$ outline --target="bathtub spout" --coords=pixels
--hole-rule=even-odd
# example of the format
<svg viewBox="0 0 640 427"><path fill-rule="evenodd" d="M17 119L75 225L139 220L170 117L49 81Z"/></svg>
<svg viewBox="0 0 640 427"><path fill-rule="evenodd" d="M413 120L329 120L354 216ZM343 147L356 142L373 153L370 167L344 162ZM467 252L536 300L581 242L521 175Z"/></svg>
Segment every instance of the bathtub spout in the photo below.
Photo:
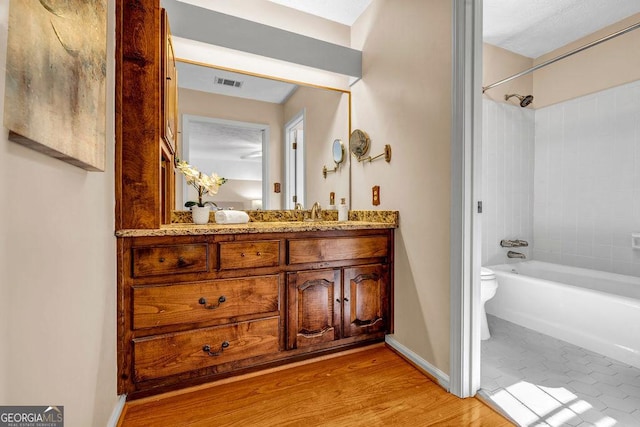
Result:
<svg viewBox="0 0 640 427"><path fill-rule="evenodd" d="M508 251L507 253L507 257L510 258L517 258L524 259L526 258L525 254L519 252L513 251Z"/></svg>

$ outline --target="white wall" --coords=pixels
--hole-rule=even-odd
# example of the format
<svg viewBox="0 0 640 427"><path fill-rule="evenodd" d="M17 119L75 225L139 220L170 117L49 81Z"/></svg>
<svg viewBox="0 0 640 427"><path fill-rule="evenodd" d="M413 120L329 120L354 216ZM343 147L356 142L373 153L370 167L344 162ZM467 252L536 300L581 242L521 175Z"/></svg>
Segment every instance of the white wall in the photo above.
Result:
<svg viewBox="0 0 640 427"><path fill-rule="evenodd" d="M400 227L395 233L395 339L444 373L449 373L450 286L449 282L450 216L451 63L452 2L448 0L403 0L400 8L396 0L376 0L352 27L352 48L363 50L363 78L352 87L352 129L364 129L371 138L371 155L382 154L385 143L392 146L392 158L390 164L381 159L369 164L352 162L352 208L400 210ZM379 206L372 206L371 195L373 185L380 185L381 201Z"/></svg>
<svg viewBox="0 0 640 427"><path fill-rule="evenodd" d="M10 328L8 314L10 305L9 300L9 286L7 281L4 277L10 266L4 256L4 253L7 249L10 243L5 235L8 223L7 216L9 204L3 203L0 208L0 321L0 343L9 343L9 334ZM0 2L0 69L5 70L6 66L8 19L8 10L9 2ZM9 393L8 387L9 359L9 353L7 345L3 345L0 349L0 404L6 404ZM7 200L6 197L8 182L4 167L0 172L0 194L1 200ZM0 111L4 111L4 79L0 79ZM4 128L0 139L0 149L6 150L8 132ZM3 155L0 162L5 162L5 158Z"/></svg>
<svg viewBox="0 0 640 427"><path fill-rule="evenodd" d="M631 233L640 231L640 81L631 83L536 110L536 133L534 229L534 258L558 263L640 276L640 251L631 251Z"/></svg>
<svg viewBox="0 0 640 427"><path fill-rule="evenodd" d="M107 131L106 173L91 173L8 141L8 130L3 127L0 137L0 222L0 336L0 405L65 405L66 426L104 426L116 402L116 271L114 227L114 60L114 2L109 0L109 17ZM0 3L0 70L5 70L8 14L8 0ZM4 103L4 77L0 81L0 102L2 110L13 107Z"/></svg>
<svg viewBox="0 0 640 427"><path fill-rule="evenodd" d="M482 266L500 264L520 260L507 258L506 254L510 250L522 252L530 259L531 247L507 248L500 247L499 242L503 239L524 239L531 245L533 241L533 200L535 111L485 99L483 103L482 168L482 198L483 202L482 227Z"/></svg>

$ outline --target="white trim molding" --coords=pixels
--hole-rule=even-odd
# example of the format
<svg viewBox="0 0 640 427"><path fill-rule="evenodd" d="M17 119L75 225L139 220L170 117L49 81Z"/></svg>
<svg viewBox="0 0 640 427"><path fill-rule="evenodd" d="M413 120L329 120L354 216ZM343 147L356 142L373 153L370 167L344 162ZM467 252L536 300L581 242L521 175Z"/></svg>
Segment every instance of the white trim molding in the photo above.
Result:
<svg viewBox="0 0 640 427"><path fill-rule="evenodd" d="M450 392L462 398L475 396L480 384L480 262L480 221L478 209L480 182L479 175L480 167L482 92L482 0L453 0L452 26L453 48L452 91L451 191L451 224L450 281L451 302L450 313L451 318L450 333Z"/></svg>
<svg viewBox="0 0 640 427"><path fill-rule="evenodd" d="M428 362L399 342L391 335L385 335L385 343L391 347L419 368L435 378L438 382L440 386L449 392L449 376L439 369Z"/></svg>
<svg viewBox="0 0 640 427"><path fill-rule="evenodd" d="M109 419L107 423L107 427L116 427L122 414L126 400L127 394L118 395L118 399Z"/></svg>

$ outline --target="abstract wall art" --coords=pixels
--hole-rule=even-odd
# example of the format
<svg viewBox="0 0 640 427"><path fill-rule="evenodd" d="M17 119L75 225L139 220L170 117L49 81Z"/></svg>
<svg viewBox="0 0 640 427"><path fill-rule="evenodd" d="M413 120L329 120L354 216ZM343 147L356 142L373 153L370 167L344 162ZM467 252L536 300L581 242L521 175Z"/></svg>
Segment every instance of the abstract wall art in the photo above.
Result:
<svg viewBox="0 0 640 427"><path fill-rule="evenodd" d="M106 0L10 0L9 13L4 120L4 126L10 130L8 139L90 171L105 171L106 125L106 63L107 9Z"/></svg>

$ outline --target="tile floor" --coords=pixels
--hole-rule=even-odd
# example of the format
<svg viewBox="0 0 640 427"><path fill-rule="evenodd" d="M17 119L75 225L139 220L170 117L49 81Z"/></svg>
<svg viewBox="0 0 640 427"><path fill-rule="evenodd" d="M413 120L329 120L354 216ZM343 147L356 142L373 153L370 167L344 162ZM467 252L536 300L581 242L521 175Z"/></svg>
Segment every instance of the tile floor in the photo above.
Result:
<svg viewBox="0 0 640 427"><path fill-rule="evenodd" d="M492 316L488 316L492 339L482 342L482 374L480 395L497 405L521 426L617 426L640 427L640 369L630 366L590 351Z"/></svg>

